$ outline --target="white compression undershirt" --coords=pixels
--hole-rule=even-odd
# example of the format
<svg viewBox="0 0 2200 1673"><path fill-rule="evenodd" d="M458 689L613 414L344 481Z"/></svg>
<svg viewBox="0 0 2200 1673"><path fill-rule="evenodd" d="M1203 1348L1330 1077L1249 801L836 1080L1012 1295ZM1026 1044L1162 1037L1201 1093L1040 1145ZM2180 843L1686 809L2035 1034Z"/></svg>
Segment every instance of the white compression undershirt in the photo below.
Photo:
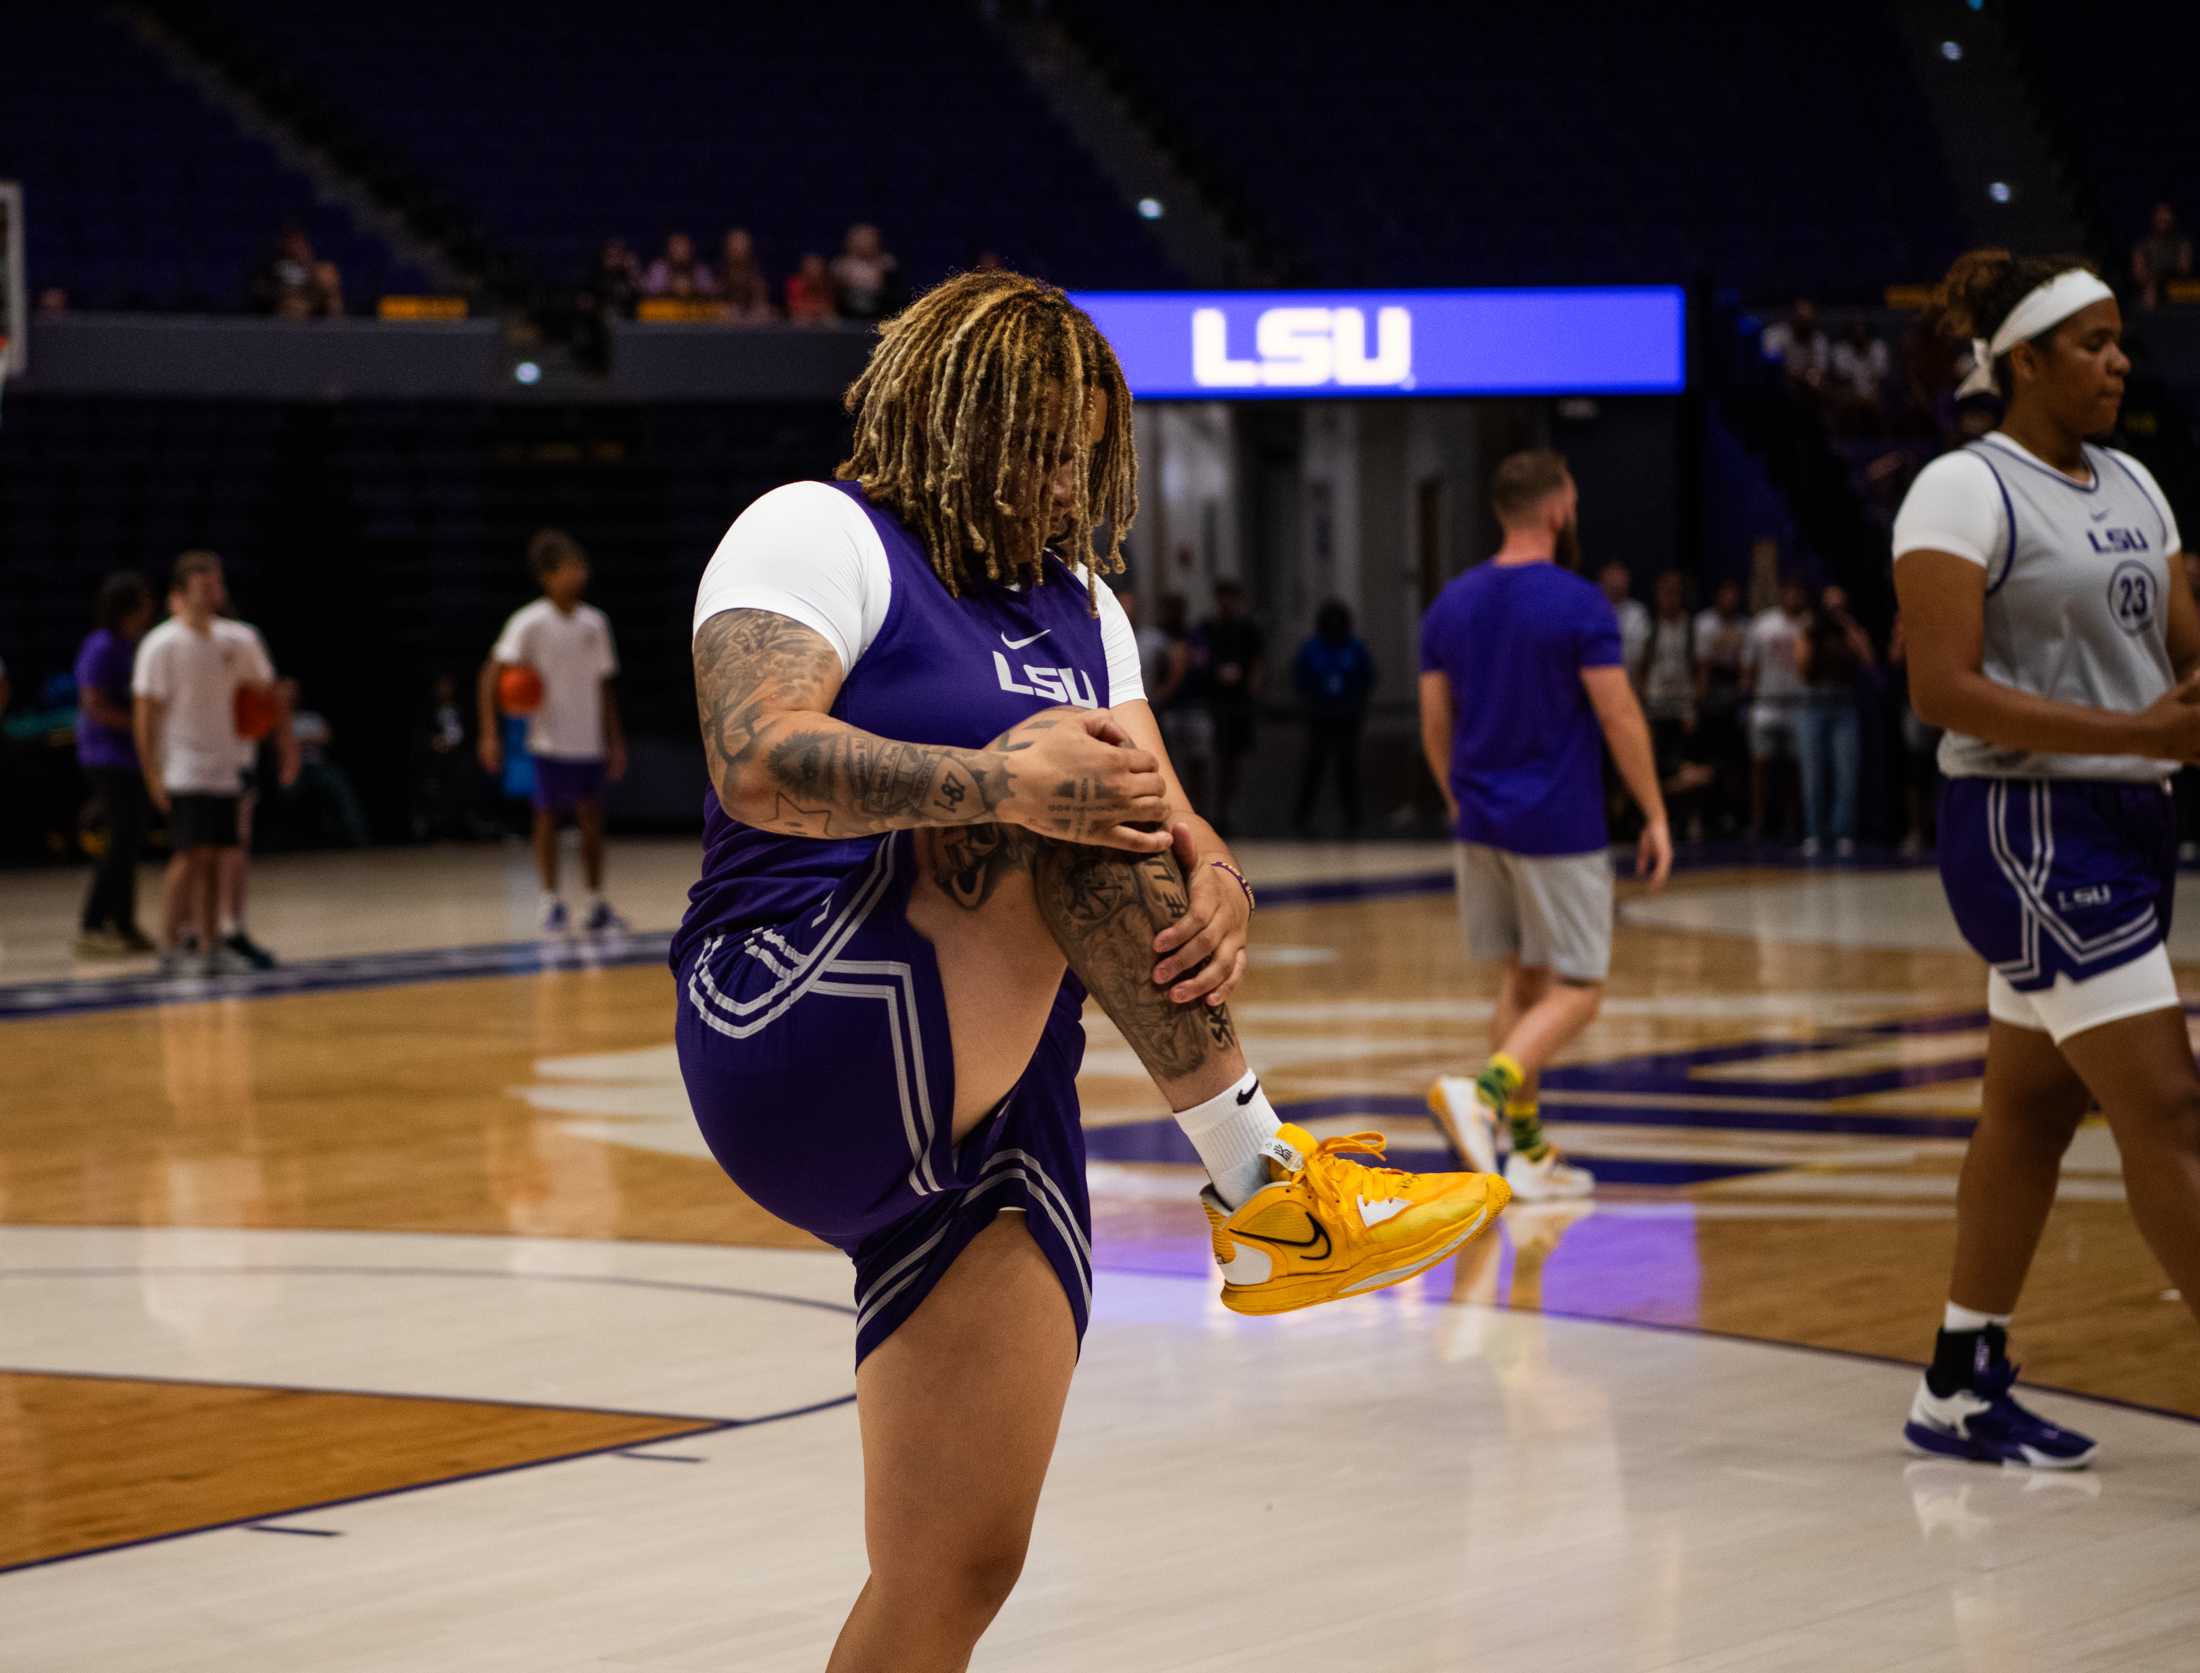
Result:
<svg viewBox="0 0 2200 1673"><path fill-rule="evenodd" d="M1942 455L1924 467L1905 498L1894 523L1892 549L1897 558L1916 550L1943 550L1991 571L2007 548L2009 533L2007 507L1988 460L1965 448ZM2166 497L2147 468L2127 454L2099 448L2125 467L2158 511L2165 526L2170 554L2181 550L2180 535ZM1998 430L1985 443L2049 471L2053 468Z"/></svg>
<svg viewBox="0 0 2200 1673"><path fill-rule="evenodd" d="M852 670L885 625L894 579L881 537L865 510L848 494L822 482L798 482L773 489L751 504L727 531L703 574L691 625L696 631L712 616L732 609L761 609L784 615L818 633L833 648L845 671ZM1099 623L1108 666L1110 708L1144 698L1135 632L1111 588L1098 587Z"/></svg>

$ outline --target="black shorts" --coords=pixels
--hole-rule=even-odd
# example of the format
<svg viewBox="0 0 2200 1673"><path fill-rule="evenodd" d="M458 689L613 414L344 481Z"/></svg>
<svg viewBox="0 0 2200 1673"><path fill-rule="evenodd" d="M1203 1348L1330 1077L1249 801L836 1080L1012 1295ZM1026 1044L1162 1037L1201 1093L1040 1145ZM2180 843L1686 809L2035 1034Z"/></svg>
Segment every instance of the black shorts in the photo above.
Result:
<svg viewBox="0 0 2200 1673"><path fill-rule="evenodd" d="M179 853L194 849L234 847L239 843L239 796L196 793L171 793L169 826L171 850Z"/></svg>

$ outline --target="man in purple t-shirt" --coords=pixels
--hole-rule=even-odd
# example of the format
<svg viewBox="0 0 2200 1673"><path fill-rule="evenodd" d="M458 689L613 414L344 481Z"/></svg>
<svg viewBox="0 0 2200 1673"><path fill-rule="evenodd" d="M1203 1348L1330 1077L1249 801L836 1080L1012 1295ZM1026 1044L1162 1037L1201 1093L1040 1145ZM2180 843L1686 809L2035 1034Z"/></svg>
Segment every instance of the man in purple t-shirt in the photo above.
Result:
<svg viewBox="0 0 2200 1673"><path fill-rule="evenodd" d="M1493 481L1493 507L1505 533L1499 553L1452 581L1432 604L1423 625L1420 700L1423 746L1454 822L1458 895L1471 957L1504 962L1490 1061L1479 1077L1444 1076L1430 1089L1429 1108L1455 1148L1478 1171L1495 1171L1498 1118L1506 1116L1512 1145L1504 1176L1521 1199L1586 1196L1594 1184L1588 1171L1563 1161L1541 1130L1536 1092L1541 1069L1597 1014L1610 964L1614 892L1601 780L1605 744L1646 818L1637 869L1661 888L1672 865L1671 841L1646 721L1632 689L1613 606L1578 570L1577 489L1561 456L1533 450L1503 460Z"/></svg>
<svg viewBox="0 0 2200 1673"><path fill-rule="evenodd" d="M79 708L76 729L78 759L92 785L105 829L105 844L88 890L75 950L80 958L140 956L155 949L137 925L135 899L137 870L144 843L147 809L143 777L134 740L131 683L137 644L152 623L153 601L145 580L133 571L111 575L101 588L96 609L98 625L82 645L74 666Z"/></svg>

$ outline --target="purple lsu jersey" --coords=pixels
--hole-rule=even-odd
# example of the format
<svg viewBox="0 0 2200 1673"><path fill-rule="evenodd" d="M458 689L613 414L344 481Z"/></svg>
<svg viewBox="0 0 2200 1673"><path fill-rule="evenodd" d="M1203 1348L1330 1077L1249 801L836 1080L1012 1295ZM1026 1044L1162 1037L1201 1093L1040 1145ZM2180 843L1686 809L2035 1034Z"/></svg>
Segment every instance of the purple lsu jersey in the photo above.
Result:
<svg viewBox="0 0 2200 1673"><path fill-rule="evenodd" d="M1102 633L1083 583L1060 560L1048 558L1046 584L1017 590L986 585L954 597L940 580L916 538L893 515L869 503L855 483L834 483L863 507L883 543L891 576L890 605L877 636L848 671L830 713L851 726L894 741L980 749L1035 713L1065 704L1086 709L1107 706L1110 687ZM731 819L711 792L705 799L704 863L670 956L675 970L703 937L784 921L813 906L843 878L866 861L882 836L823 841L758 830Z"/></svg>
<svg viewBox="0 0 2200 1673"><path fill-rule="evenodd" d="M911 891L920 886L915 831L831 842L759 831L728 818L713 796L708 804L705 863L671 956L680 989L674 1039L699 1131L725 1172L764 1208L841 1248L854 1263L858 1363L916 1310L968 1244L1004 1212L1018 1213L1058 1278L1080 1337L1091 1312L1092 1263L1084 1145L1075 1084L1083 1053L1082 986L1066 973L1030 1062L1009 1095L962 1141L953 1140L956 1066L935 950L906 920ZM1036 712L1064 704L1097 709L1110 693L1102 631L1084 589L1066 567L1050 561L1047 584L1021 591L989 587L951 596L914 537L851 486L838 485L861 505L882 541L892 589L883 622L846 677L830 712L854 727L894 740L979 749Z"/></svg>

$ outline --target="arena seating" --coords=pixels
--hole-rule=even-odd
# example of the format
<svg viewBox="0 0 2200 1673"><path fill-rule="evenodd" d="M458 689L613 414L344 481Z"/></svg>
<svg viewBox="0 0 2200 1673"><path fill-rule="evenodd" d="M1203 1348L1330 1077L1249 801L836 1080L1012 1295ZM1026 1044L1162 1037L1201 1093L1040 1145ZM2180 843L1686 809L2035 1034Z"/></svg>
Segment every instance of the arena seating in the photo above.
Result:
<svg viewBox="0 0 2200 1673"><path fill-rule="evenodd" d="M2175 31L2185 16L2167 8L2141 7L2103 48L2113 55L2113 74L2069 73L2069 11L2037 0L2017 0L2011 11L2033 91L2048 107L2056 139L2069 151L2073 178L2101 223L2113 282L2128 279L2130 248L2144 234L2154 204L2171 201L2189 238L2200 224L2200 126L2192 119L2189 57L2178 50L2151 50L2148 17Z"/></svg>
<svg viewBox="0 0 2200 1673"><path fill-rule="evenodd" d="M237 311L244 307L249 277L286 219L305 225L319 255L338 262L354 310L387 288L418 288L421 280L335 206L317 204L310 180L285 166L269 144L241 133L230 118L172 76L147 47L102 8L61 5L10 9L7 87L0 99L0 173L25 187L27 231L26 272L31 291L63 286L75 307Z"/></svg>
<svg viewBox="0 0 2200 1673"><path fill-rule="evenodd" d="M1334 4L1178 6L1166 0L1074 0L1068 21L1188 164L1304 282L1342 285L1674 281L1702 275L1749 295L1876 293L1891 277L1933 274L1945 263L1958 222L1930 120L1895 30L1881 8L1659 7L1604 0L1558 8L1373 8L1347 19Z"/></svg>
<svg viewBox="0 0 2200 1673"><path fill-rule="evenodd" d="M807 250L833 255L851 222L879 223L915 284L969 264L983 249L1072 285L1127 286L1168 282L1172 274L1144 226L1071 141L993 34L964 8L881 5L657 11L640 18L607 8L557 8L531 15L523 30L495 11L402 0L366 9L299 8L272 0L206 0L200 10L289 70L355 129L375 135L417 178L432 179L546 284L577 280L605 235L622 234L647 261L671 230L689 231L708 263L724 229L749 227L776 284Z"/></svg>

